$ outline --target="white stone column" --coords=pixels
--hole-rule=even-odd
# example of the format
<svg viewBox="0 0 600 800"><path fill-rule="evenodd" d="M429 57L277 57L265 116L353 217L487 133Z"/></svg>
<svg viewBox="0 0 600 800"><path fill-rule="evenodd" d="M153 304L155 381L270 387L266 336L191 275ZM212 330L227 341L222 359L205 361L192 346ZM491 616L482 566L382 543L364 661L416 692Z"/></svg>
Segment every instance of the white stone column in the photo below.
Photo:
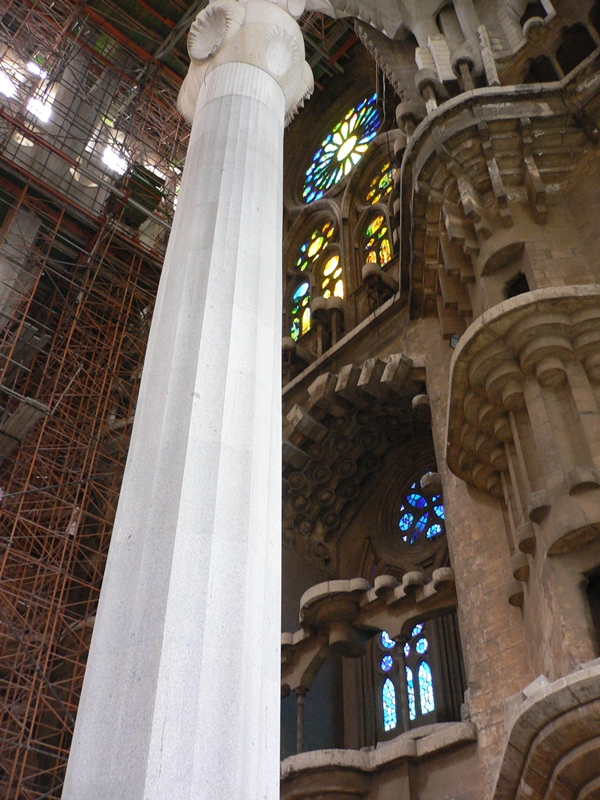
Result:
<svg viewBox="0 0 600 800"><path fill-rule="evenodd" d="M154 314L134 429L94 631L63 796L70 800L279 800L281 393L280 375L282 156L284 118L307 90L302 37L294 19L280 6L267 0L213 2L195 21L189 42L193 63L179 98L184 112L195 115L180 194Z"/></svg>

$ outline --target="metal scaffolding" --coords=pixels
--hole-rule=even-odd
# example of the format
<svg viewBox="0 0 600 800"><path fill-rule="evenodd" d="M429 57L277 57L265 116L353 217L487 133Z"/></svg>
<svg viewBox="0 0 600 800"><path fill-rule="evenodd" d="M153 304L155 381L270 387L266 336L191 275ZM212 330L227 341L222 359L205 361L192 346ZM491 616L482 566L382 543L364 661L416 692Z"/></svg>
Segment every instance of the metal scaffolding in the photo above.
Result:
<svg viewBox="0 0 600 800"><path fill-rule="evenodd" d="M100 26L80 3L15 1L0 4L0 282L0 797L23 800L60 797L84 670L132 424L147 335L186 145L188 127L174 111L178 80Z"/></svg>
<svg viewBox="0 0 600 800"><path fill-rule="evenodd" d="M129 440L148 331L190 131L175 109L184 64L184 34L191 18L207 1L193 0L143 1L139 15L127 15L119 2L86 3L79 0L0 0L0 796L6 800L60 799L60 795ZM323 79L343 70L338 61L356 41L350 25L309 13L301 21L307 43L307 57Z"/></svg>

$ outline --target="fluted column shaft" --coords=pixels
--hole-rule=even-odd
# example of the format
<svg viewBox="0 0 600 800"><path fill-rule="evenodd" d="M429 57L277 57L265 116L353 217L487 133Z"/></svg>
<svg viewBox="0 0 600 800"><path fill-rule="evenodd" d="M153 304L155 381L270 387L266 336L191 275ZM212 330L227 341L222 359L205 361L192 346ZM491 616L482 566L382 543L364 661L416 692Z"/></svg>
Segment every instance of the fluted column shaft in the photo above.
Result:
<svg viewBox="0 0 600 800"><path fill-rule="evenodd" d="M279 83L264 70L247 63L224 63L207 74L200 88L182 185L153 320L133 434L94 633L63 796L64 800L215 800L276 800L278 796L279 748L280 482L280 362L282 153L285 98Z"/></svg>

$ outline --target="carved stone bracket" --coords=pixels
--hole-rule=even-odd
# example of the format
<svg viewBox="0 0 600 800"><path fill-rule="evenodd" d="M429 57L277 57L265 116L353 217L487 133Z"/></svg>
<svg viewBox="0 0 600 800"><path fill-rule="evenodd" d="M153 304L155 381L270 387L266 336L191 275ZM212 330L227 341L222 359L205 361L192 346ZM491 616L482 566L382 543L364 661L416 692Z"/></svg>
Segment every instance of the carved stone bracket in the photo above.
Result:
<svg viewBox="0 0 600 800"><path fill-rule="evenodd" d="M355 511L362 492L362 484L383 467L385 457L391 449L404 447L413 436L422 434L429 426L428 398L424 393L424 367L404 354L391 354L386 360L371 358L360 364L347 364L337 374L327 373L319 375L308 388L306 401L294 405L284 416L284 542L320 562L333 558L332 543L336 541Z"/></svg>
<svg viewBox="0 0 600 800"><path fill-rule="evenodd" d="M454 607L456 603L453 570L447 567L435 570L428 584L421 572L407 572L401 582L388 574L376 578L372 587L365 579L338 580L322 583L312 587L302 596L300 603L300 629L294 633L282 633L282 685L285 693L300 686L309 688L319 668L333 651L347 657L359 657L365 653L366 633L384 630L393 638L408 636L411 626L417 618L421 620L442 610Z"/></svg>
<svg viewBox="0 0 600 800"><path fill-rule="evenodd" d="M448 463L454 474L495 497L502 497L510 510L515 537L522 552L530 553L539 535L549 554L566 552L580 546L600 535L600 389L600 289L596 286L578 286L537 290L509 300L482 315L462 336L453 359L448 417Z"/></svg>
<svg viewBox="0 0 600 800"><path fill-rule="evenodd" d="M542 675L520 693L508 699L506 705L507 737L497 776L493 800L513 800L526 797L530 800L548 800L552 798L578 798L590 800L598 796L600 785L598 778L598 765L600 761L600 740L598 736L598 720L600 716L600 660L596 659L563 678L551 683Z"/></svg>

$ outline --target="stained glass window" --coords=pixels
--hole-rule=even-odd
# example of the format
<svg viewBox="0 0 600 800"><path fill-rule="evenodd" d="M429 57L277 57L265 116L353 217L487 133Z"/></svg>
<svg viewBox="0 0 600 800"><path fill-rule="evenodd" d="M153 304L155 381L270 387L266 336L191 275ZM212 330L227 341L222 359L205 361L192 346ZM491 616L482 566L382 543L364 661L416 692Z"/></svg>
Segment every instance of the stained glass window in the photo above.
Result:
<svg viewBox="0 0 600 800"><path fill-rule="evenodd" d="M294 341L298 341L299 338L310 330L310 285L309 281L303 281L296 289L293 295L292 300L290 336Z"/></svg>
<svg viewBox="0 0 600 800"><path fill-rule="evenodd" d="M406 679L409 714L409 719L412 721L416 719L416 707L414 683L412 670L407 665L406 670Z"/></svg>
<svg viewBox="0 0 600 800"><path fill-rule="evenodd" d="M428 647L428 642L426 638L422 637L417 641L415 645L415 649L418 654L423 655L427 651Z"/></svg>
<svg viewBox="0 0 600 800"><path fill-rule="evenodd" d="M355 107L351 108L326 136L314 155L311 164L306 172L302 196L305 202L309 203L323 196L325 192L344 178L360 160L368 148L369 143L375 136L380 125L380 117L376 104L376 94L365 99Z"/></svg>
<svg viewBox="0 0 600 800"><path fill-rule="evenodd" d="M410 645L407 643L406 643L403 648L404 656L407 657L410 655L411 649Z"/></svg>
<svg viewBox="0 0 600 800"><path fill-rule="evenodd" d="M429 498L422 492L419 481L415 481L401 504L398 525L403 540L409 544L414 544L423 536L428 540L432 540L444 533L444 508L439 493Z"/></svg>
<svg viewBox="0 0 600 800"><path fill-rule="evenodd" d="M379 202L392 191L392 186L394 170L391 166L390 161L384 163L379 172L374 176L370 182L366 197L366 202L370 204L374 204Z"/></svg>
<svg viewBox="0 0 600 800"><path fill-rule="evenodd" d="M392 256L387 224L383 215L378 215L370 220L364 232L364 238L365 242L364 249L366 253L366 263L373 263L383 267L390 261Z"/></svg>
<svg viewBox="0 0 600 800"><path fill-rule="evenodd" d="M411 637L415 637L419 635L423 630L423 623L418 623L413 629L411 632Z"/></svg>
<svg viewBox="0 0 600 800"><path fill-rule="evenodd" d="M330 220L315 229L305 242L300 246L296 263L296 269L300 271L306 270L324 251L330 242L336 228Z"/></svg>
<svg viewBox="0 0 600 800"><path fill-rule="evenodd" d="M396 697L395 687L389 677L384 682L382 689L382 700L383 720L384 730L387 732L396 728L397 724Z"/></svg>
<svg viewBox="0 0 600 800"><path fill-rule="evenodd" d="M339 255L333 255L328 259L323 268L322 274L321 287L323 293L323 297L328 298L333 296L344 299L344 284L342 276L342 268L340 265L340 259Z"/></svg>
<svg viewBox="0 0 600 800"><path fill-rule="evenodd" d="M380 662L381 669L385 672L389 672L392 668L394 664L393 658L389 655L384 655Z"/></svg>
<svg viewBox="0 0 600 800"><path fill-rule="evenodd" d="M427 662L423 661L420 665L418 671L419 696L421 709L421 713L425 715L435 710L435 704L433 690L433 682L431 670Z"/></svg>
<svg viewBox="0 0 600 800"><path fill-rule="evenodd" d="M387 649L393 649L395 646L395 642L390 638L389 634L385 631L383 631L380 638L382 646Z"/></svg>

